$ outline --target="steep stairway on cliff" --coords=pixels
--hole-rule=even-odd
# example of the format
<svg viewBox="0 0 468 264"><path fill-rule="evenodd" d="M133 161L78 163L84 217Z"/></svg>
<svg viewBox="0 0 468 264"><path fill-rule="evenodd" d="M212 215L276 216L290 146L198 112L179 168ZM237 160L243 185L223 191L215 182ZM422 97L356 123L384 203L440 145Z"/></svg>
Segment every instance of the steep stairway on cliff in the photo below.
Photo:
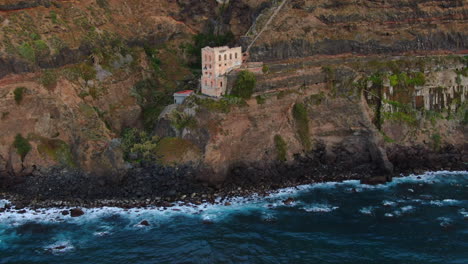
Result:
<svg viewBox="0 0 468 264"><path fill-rule="evenodd" d="M256 41L266 29L276 16L282 9L289 0L282 0L282 1L276 9L275 9L270 17L263 26L260 31L256 34L251 42L248 46L245 52L249 52L251 48ZM255 34L257 25L259 24L261 18L267 14L260 14L257 18L256 20L246 34L245 37L249 37L249 35Z"/></svg>

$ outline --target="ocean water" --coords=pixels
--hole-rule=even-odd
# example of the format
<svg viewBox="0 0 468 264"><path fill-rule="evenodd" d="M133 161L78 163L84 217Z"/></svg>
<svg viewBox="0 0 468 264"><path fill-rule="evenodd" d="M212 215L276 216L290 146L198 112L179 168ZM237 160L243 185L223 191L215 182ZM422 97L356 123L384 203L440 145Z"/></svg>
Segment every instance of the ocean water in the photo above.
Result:
<svg viewBox="0 0 468 264"><path fill-rule="evenodd" d="M205 204L198 206L177 206L165 210L158 208L124 210L115 208L87 209L83 217L73 218L61 214L62 209L41 210L37 212L29 210L24 214L12 213L0 213L0 263L228 263L425 263L468 263L468 172L437 172L397 179L384 186L362 186L356 181L307 185L281 190L265 197L232 198L230 206ZM282 202L291 196L295 201L287 205ZM142 220L147 220L151 226L139 225Z"/></svg>

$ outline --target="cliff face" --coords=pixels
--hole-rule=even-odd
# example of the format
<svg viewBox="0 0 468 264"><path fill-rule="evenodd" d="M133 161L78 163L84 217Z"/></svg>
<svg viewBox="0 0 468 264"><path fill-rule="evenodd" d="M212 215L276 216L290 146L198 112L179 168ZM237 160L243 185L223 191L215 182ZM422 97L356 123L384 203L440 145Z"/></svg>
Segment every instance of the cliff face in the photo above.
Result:
<svg viewBox="0 0 468 264"><path fill-rule="evenodd" d="M282 59L322 54L335 54L352 53L357 55L370 54L395 54L436 51L437 50L455 52L468 49L466 29L468 15L465 1L433 1L429 0L405 1L334 1L324 0L320 1L292 0L286 5L259 39L252 49L252 57L256 60L267 60Z"/></svg>
<svg viewBox="0 0 468 264"><path fill-rule="evenodd" d="M72 1L38 0L32 1L2 0L0 7L0 175L47 175L48 169L55 166L78 168L97 175L120 176L130 167L127 163L138 151L121 148L120 138L126 128L144 129L167 139L155 149L145 145L151 152L170 165L191 162L211 181L223 180L236 168L248 164L266 168L279 159L294 163L300 156L305 157L320 152L319 162L347 170L355 167L357 172L371 166L386 170L386 152L391 160L404 160L397 154L405 151L397 148L421 145L438 152L446 144L459 145L466 140L466 123L462 123L466 109L466 64L462 60L449 58L429 62L422 67L419 59L409 56L410 63L400 67L410 80L416 72L424 73L425 83L411 83L390 65L375 62L393 60L383 57L371 57L375 54L404 54L461 53L467 49L467 8L463 1L339 1L288 1L252 47L250 54L252 60L267 60L266 74L257 77L256 97L244 102L233 99L220 103L197 99L177 111L187 112L177 120L169 114L158 120L161 110L172 102L173 91L198 87L196 73L190 66L197 64L197 45L248 43L281 1L240 0L223 5L216 1L172 0L98 0ZM307 117L294 117L294 105L303 105ZM382 85L373 84L374 74L382 74ZM191 126L180 122L189 116L196 120ZM343 56L350 53L364 57ZM416 111L405 109L408 104ZM381 100L375 100L376 93Z"/></svg>
<svg viewBox="0 0 468 264"><path fill-rule="evenodd" d="M368 170L384 173L392 170L389 160L395 164L397 172L411 168L411 153L406 161L400 156L408 149L417 148L421 157L415 162L425 162L421 166L430 169L452 168L446 162L462 165L461 159L467 160L466 151L466 100L468 93L468 80L466 75L457 74L457 70L467 66L464 57L436 57L418 58L388 58L378 57L329 59L308 58L306 64L299 61L277 62L266 66L270 69L265 75L257 77L256 95L244 103L225 101L226 108L219 107L221 103L212 102L208 99L195 99L176 110L195 117L197 126L184 128L180 133L181 137L187 140L200 143L194 135L207 134L199 147L204 150L203 164L212 171L205 175L218 175L213 180L223 179L238 167L254 167L264 171L278 161L286 160L291 164L297 162L297 155L311 156L319 150L322 156L310 158L316 162L335 167L341 171L358 173ZM453 145L457 150L453 153L447 153L447 160L430 165L432 159L423 153L439 153L447 145ZM175 124L170 115L166 115L167 122L160 121L160 126ZM297 106L303 107L303 117L297 117ZM170 129L158 131L160 136L167 136ZM400 66L398 73L393 72L395 64ZM413 76L419 76L418 84ZM397 79L407 75L405 80ZM283 143L278 143L279 137Z"/></svg>

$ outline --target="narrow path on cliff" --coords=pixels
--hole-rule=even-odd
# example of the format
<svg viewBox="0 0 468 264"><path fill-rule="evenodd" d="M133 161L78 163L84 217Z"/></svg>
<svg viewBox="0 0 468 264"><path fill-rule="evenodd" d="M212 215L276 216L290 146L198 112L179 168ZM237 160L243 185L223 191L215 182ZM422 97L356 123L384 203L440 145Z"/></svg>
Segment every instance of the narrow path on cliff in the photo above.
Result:
<svg viewBox="0 0 468 264"><path fill-rule="evenodd" d="M249 52L250 50L250 49L256 41L262 34L266 29L279 12L289 0L283 0L283 1L277 8L272 15L268 20L260 31L254 38L247 48L246 52Z"/></svg>

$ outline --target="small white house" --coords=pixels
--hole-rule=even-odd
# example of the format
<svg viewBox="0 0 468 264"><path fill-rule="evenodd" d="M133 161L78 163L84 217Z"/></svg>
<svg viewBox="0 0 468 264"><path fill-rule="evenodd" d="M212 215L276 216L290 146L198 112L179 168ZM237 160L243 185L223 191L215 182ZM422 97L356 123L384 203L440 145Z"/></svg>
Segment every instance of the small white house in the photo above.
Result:
<svg viewBox="0 0 468 264"><path fill-rule="evenodd" d="M183 91L177 92L173 94L174 98L174 103L177 104L182 104L185 100L188 97L194 93L194 91L192 90L187 90Z"/></svg>

